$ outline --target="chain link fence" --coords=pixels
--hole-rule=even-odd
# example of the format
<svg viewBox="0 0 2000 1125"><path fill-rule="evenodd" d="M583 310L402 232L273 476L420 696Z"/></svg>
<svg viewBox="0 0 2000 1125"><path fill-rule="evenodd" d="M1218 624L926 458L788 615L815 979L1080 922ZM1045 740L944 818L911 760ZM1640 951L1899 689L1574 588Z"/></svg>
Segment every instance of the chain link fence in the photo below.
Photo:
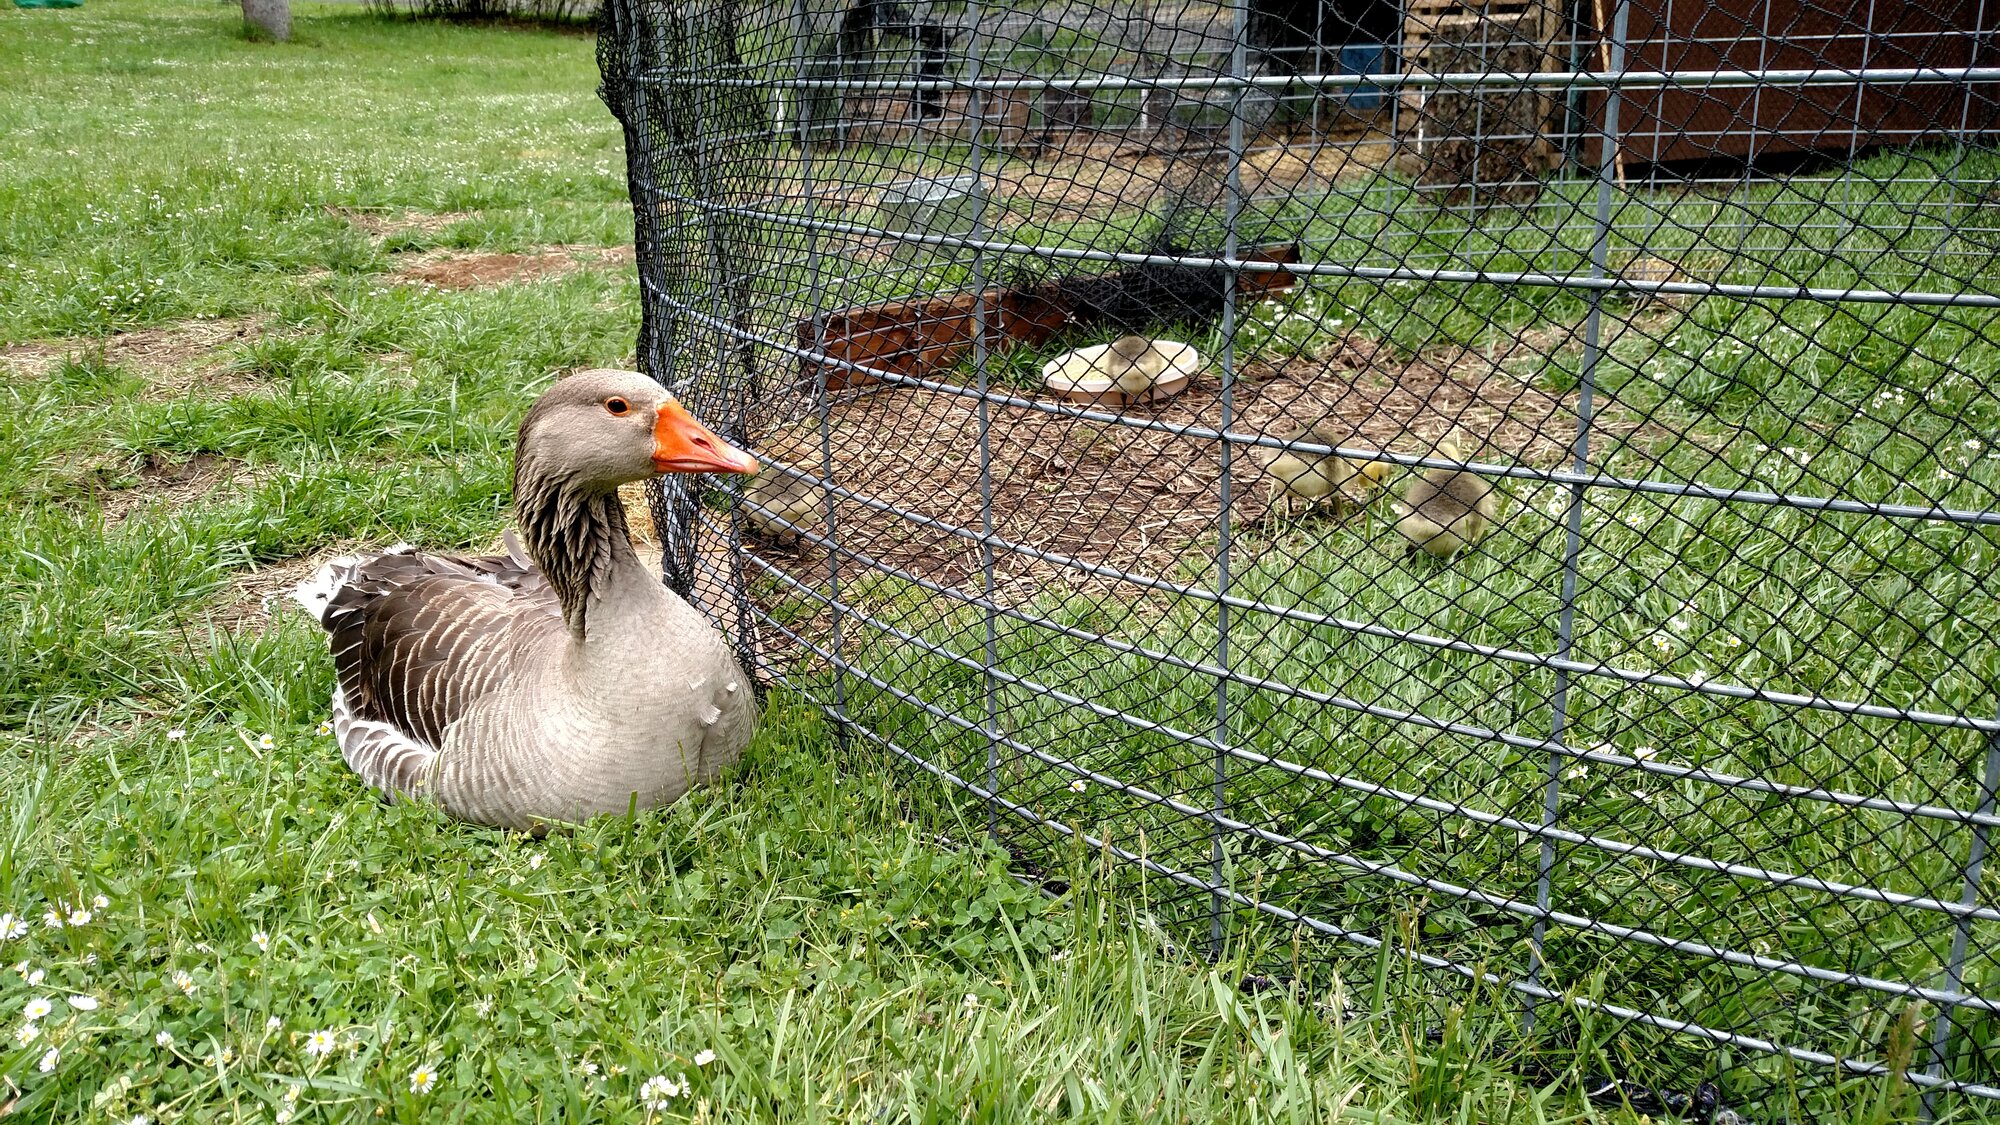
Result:
<svg viewBox="0 0 2000 1125"><path fill-rule="evenodd" d="M1545 1060L1607 1094L1694 1116L1848 1120L1862 1103L1960 1119L2000 1119L2000 876L1986 859L2000 815L1999 396L2000 16L1975 0L1820 7L1798 0L1262 0L1216 3L611 0L600 43L605 98L625 126L644 306L640 362L768 464L750 486L724 495L670 484L653 498L669 580L728 626L763 672L827 709L847 737L907 762L911 784L955 795L1032 870L1077 847L1114 860L1172 940L1197 953L1240 942L1268 967L1246 985L1399 975L1421 981L1439 1016L1477 996Z"/></svg>

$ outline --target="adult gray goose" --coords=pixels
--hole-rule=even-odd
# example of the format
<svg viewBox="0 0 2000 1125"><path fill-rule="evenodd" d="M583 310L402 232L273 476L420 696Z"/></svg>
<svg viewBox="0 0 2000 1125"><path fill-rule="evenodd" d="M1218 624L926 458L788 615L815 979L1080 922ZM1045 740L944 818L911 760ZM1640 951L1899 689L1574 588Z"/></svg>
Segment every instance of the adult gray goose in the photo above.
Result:
<svg viewBox="0 0 2000 1125"><path fill-rule="evenodd" d="M332 723L344 760L366 783L391 797L431 802L459 820L505 829L525 829L671 803L739 758L757 719L749 681L716 628L672 591L634 554L616 489L621 483L674 472L755 473L758 462L708 431L655 382L635 372L597 370L561 379L532 406L520 426L513 484L520 539L508 534L506 556L454 557L397 548L375 557L337 560L295 591L330 634L336 673Z"/></svg>

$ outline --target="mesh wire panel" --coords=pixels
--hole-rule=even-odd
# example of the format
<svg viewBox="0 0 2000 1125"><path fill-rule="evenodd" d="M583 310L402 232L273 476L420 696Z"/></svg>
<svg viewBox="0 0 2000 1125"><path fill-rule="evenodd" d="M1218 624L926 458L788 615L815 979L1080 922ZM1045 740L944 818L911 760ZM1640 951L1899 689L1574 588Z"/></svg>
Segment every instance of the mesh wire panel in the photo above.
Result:
<svg viewBox="0 0 2000 1125"><path fill-rule="evenodd" d="M1857 1090L1908 1090L1927 1114L2000 1115L2000 875L1985 858L2000 820L2000 672L1994 580L1999 551L2000 57L1978 0L1817 7L1797 0L1357 0L1209 3L608 0L600 51L606 100L625 126L645 313L641 363L768 466L750 486L676 485L653 496L669 581L728 626L760 669L827 708L848 736L907 762L910 782L967 801L1028 862L1078 841L1125 866L1165 930L1194 952L1243 941L1306 977L1392 960L1446 1003L1480 988L1514 1011L1541 1058L1685 1090L1784 1117L1838 1114Z"/></svg>

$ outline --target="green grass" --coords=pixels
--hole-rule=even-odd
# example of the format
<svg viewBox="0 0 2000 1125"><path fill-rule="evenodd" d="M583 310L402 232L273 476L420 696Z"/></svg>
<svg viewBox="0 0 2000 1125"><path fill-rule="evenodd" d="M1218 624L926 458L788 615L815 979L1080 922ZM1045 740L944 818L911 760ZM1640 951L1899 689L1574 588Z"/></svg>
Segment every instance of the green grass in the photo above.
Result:
<svg viewBox="0 0 2000 1125"><path fill-rule="evenodd" d="M332 683L322 635L295 615L257 612L266 569L361 542L481 547L505 524L511 432L522 408L558 369L630 362L638 289L622 267L453 293L396 283L399 253L629 243L620 131L599 102L589 39L547 32L383 22L346 7L300 6L294 44L248 43L227 3L94 0L81 9L0 16L0 346L51 339L68 358L39 377L8 377L0 424L0 908L30 921L0 948L0 1011L51 999L32 1041L0 1052L15 1114L42 1121L421 1120L637 1120L1558 1122L1619 1119L1552 1081L1611 1066L1685 1081L1701 1069L1685 1046L1544 1009L1541 1040L1524 1039L1518 1003L1483 990L1453 992L1365 952L1256 996L1236 982L1327 951L1237 916L1215 966L1200 961L1210 900L1068 843L1039 854L1070 892L1050 898L1016 880L983 819L857 739L844 749L803 698L779 694L742 770L672 809L537 842L459 828L362 793L318 729ZM1994 539L1945 529L1609 493L1591 508L1578 641L1607 662L1970 711L1991 701ZM1991 463L1952 450L1995 424L1990 317L1700 302L1658 344L1627 338L1599 374L1630 408L1735 435L1720 457L1694 441L1614 449L1609 463L1679 479L1813 490L1832 480L1874 499L1991 506ZM1244 539L1236 590L1273 604L1526 648L1547 648L1560 546L1550 488L1517 490L1511 533L1455 571L1419 570L1379 551L1380 524L1300 525ZM1730 769L1968 803L1971 739L1588 681L1573 689L1574 738ZM1704 826L1733 834L1731 858L1915 890L1947 883L1964 836L1661 785L1643 802L1621 766L1571 782L1563 824L1697 850ZM1253 613L1238 620L1237 671L1455 721L1533 731L1546 720L1547 674ZM1031 613L1173 655L1118 658L1035 623L1001 622L1003 670L1194 734L1212 731L1213 679L1176 665L1213 649L1212 615L1192 603L1099 607L1050 593ZM1247 688L1235 695L1237 739L1431 797L1534 817L1544 762ZM1262 823L1438 878L1520 889L1534 872L1530 844L1245 763L1225 794ZM1941 939L1814 899L1793 907L1631 865L1559 866L1558 904L1632 922L1667 904L1702 921L1751 918L1790 953L1798 914L1845 941L1870 925L1885 976L1929 973ZM1231 844L1236 886L1441 955L1512 965L1523 930L1498 912L1435 908L1261 844ZM1321 285L1322 308L1408 349L1574 317L1575 297L1551 291ZM1204 804L1207 755L1011 684L997 692L1003 730L1052 754ZM1007 795L1174 865L1208 862L1201 826L1007 754ZM1558 935L1549 956L1566 988L1620 999L1675 985L1660 1002L1757 1020L1774 1000L1767 977L1675 976L1659 959ZM1324 204L1336 236L1399 254L1418 247L1502 267L1574 252L1529 229L1498 233L1401 210L1393 230ZM884 733L978 778L987 744L878 694L856 691L853 708ZM863 662L959 713L984 713L979 675L875 641ZM1817 1041L1870 1054L1908 1039L1885 1013L1784 995ZM1906 1119L1908 1090L1861 1080L1800 1095L1843 1121ZM192 338L219 321L249 329L163 370L108 336L160 325ZM932 640L975 644L980 621L885 582L849 593L930 616ZM1807 271L1826 265L1784 239L1785 210L1820 206L1804 187L1745 238ZM689 1077L690 1092L653 1114L639 1095L650 1076ZM1677 246L1704 213L1681 209L1648 240ZM194 497L165 485L191 465L225 480ZM1532 373L1555 388L1575 378L1573 354ZM1288 349L1330 338L1309 325L1272 334ZM53 928L43 912L76 908L90 921ZM413 1093L412 1071L435 1067L437 1088ZM355 217L399 225L374 239Z"/></svg>
<svg viewBox="0 0 2000 1125"><path fill-rule="evenodd" d="M319 727L332 681L321 635L294 614L265 623L254 605L263 569L357 542L479 547L504 525L511 432L521 409L557 369L628 361L639 318L633 278L612 268L453 294L393 282L399 251L625 244L631 235L618 130L599 104L589 39L549 33L382 22L347 8L300 6L292 45L248 43L228 4L94 0L82 9L0 16L0 343L50 340L68 357L43 375L7 377L0 446L0 907L29 921L25 936L0 938L0 1003L13 1036L34 1000L51 1000L30 1041L0 1050L11 1112L25 1120L226 1122L392 1120L630 1120L1575 1121L1605 1116L1513 1074L1512 1048L1465 1019L1435 1043L1421 1034L1432 1009L1401 975L1359 966L1357 984L1246 996L1234 984L1272 949L1233 946L1213 969L1187 957L1086 853L1060 860L1074 890L1054 900L1020 883L980 834L863 752L840 752L816 711L780 694L741 771L670 810L535 841L454 827L421 810L383 807L354 783ZM248 333L178 360L171 371L106 339L121 330L165 325L188 336L240 319ZM375 241L349 219L464 213ZM691 1089L657 1114L640 1104L643 1082L686 1075ZM189 465L225 474L199 496L164 490ZM46 926L43 913L75 909L90 920ZM428 1096L410 1090L419 1067L439 1074Z"/></svg>

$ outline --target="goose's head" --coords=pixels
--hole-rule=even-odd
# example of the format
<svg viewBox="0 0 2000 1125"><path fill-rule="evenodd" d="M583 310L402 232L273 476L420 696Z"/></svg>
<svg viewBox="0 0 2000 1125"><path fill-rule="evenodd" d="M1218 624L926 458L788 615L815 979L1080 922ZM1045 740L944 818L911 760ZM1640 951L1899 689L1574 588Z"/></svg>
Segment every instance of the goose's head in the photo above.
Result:
<svg viewBox="0 0 2000 1125"><path fill-rule="evenodd" d="M624 483L670 473L756 473L759 463L749 454L730 445L696 420L675 398L647 376L631 371L589 370L562 379L542 395L529 410L520 427L518 475L522 468L565 478L572 486L607 492Z"/></svg>

